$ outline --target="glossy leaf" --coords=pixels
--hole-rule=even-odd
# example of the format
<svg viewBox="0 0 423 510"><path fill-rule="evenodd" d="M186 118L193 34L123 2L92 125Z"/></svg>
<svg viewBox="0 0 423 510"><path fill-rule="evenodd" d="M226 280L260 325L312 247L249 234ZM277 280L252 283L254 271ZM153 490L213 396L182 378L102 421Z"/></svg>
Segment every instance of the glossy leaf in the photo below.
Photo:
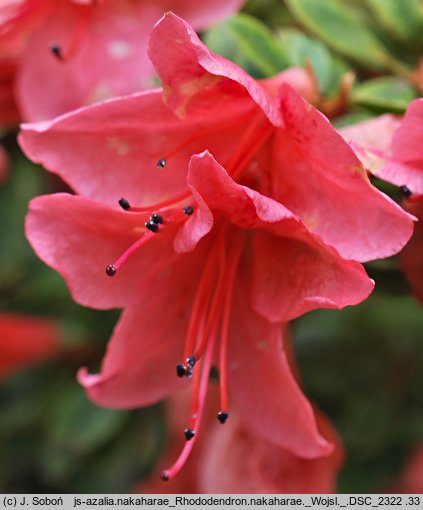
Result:
<svg viewBox="0 0 423 510"><path fill-rule="evenodd" d="M313 0L287 0L287 4L296 19L322 39L333 48L346 56L371 69L380 70L388 67L391 57L381 42L372 31L363 14L353 8L351 4L336 0L317 1Z"/></svg>
<svg viewBox="0 0 423 510"><path fill-rule="evenodd" d="M318 81L320 90L323 91L329 86L332 76L333 65L331 56L328 50L322 43L307 36L298 30L289 28L280 31L278 35L281 45L286 52L291 66L304 67L309 61L312 65Z"/></svg>
<svg viewBox="0 0 423 510"><path fill-rule="evenodd" d="M74 382L64 389L54 408L50 417L50 438L51 442L57 445L65 444L70 448L82 453L88 453L100 447L118 432L124 424L129 414L128 412L111 410L100 408L89 402L82 388ZM83 417L83 423L81 423L81 417Z"/></svg>
<svg viewBox="0 0 423 510"><path fill-rule="evenodd" d="M378 21L392 36L401 41L411 43L414 45L420 43L420 37L423 26L423 3L419 0L365 0L365 1L376 17Z"/></svg>
<svg viewBox="0 0 423 510"><path fill-rule="evenodd" d="M338 58L334 57L323 43L306 35L300 31L292 28L288 28L279 31L277 38L281 46L286 53L289 61L289 66L295 66L304 67L308 64L311 64L317 79L320 92L325 95L330 95L337 92L340 78L344 73L348 71L348 66Z"/></svg>
<svg viewBox="0 0 423 510"><path fill-rule="evenodd" d="M205 34L204 41L208 47L218 54L230 59L256 78L266 78L276 74L288 66L288 60L284 51L276 42L272 33L266 26L256 19L245 14L241 14L228 19L216 25Z"/></svg>
<svg viewBox="0 0 423 510"><path fill-rule="evenodd" d="M392 77L385 77L369 80L355 87L351 95L351 102L369 107L378 111L387 111L396 113L400 113L404 112L410 102L418 96L417 91L407 82L400 78Z"/></svg>

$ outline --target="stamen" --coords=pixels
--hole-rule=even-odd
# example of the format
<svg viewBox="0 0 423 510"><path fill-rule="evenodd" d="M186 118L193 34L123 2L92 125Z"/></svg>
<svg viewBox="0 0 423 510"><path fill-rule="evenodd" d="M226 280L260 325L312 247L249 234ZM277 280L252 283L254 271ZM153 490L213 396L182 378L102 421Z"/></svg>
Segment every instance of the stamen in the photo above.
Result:
<svg viewBox="0 0 423 510"><path fill-rule="evenodd" d="M191 194L188 190L184 192L174 196L159 203L146 206L138 207L130 207L130 212L145 212L149 213L152 210L160 210L166 207L171 206L176 206L180 202L189 198Z"/></svg>
<svg viewBox="0 0 423 510"><path fill-rule="evenodd" d="M180 363L176 365L176 370L178 377L182 377L185 376L187 371L185 366L182 364Z"/></svg>
<svg viewBox="0 0 423 510"><path fill-rule="evenodd" d="M216 330L214 330L209 342L201 369L201 375L196 375L195 378L199 380L198 391L195 391L196 396L194 400L197 403L196 408L193 408L192 417L195 418L191 420L189 428L198 431L202 418L206 396L211 365L213 358L213 354L216 341ZM164 470L161 474L161 480L168 481L177 475L184 465L190 454L197 438L197 434L195 434L191 440L187 440L176 462L168 469ZM192 421L195 425L190 425Z"/></svg>
<svg viewBox="0 0 423 510"><path fill-rule="evenodd" d="M149 221L145 223L145 227L149 230L154 233L157 233L159 229L159 227L157 223L151 220L149 220Z"/></svg>
<svg viewBox="0 0 423 510"><path fill-rule="evenodd" d="M124 210L128 211L131 207L130 203L124 198L122 198L118 201L119 204Z"/></svg>
<svg viewBox="0 0 423 510"><path fill-rule="evenodd" d="M55 42L50 45L50 51L60 62L65 62L77 55L86 37L91 20L91 15L92 9L87 9L82 6L80 10L74 31L73 37L67 49L63 50L62 46L59 43Z"/></svg>
<svg viewBox="0 0 423 510"><path fill-rule="evenodd" d="M182 209L183 213L188 216L192 215L194 212L194 208L191 206L187 206Z"/></svg>
<svg viewBox="0 0 423 510"><path fill-rule="evenodd" d="M225 423L228 418L228 413L224 411L220 411L219 413L218 411L217 417L220 423L223 424Z"/></svg>
<svg viewBox="0 0 423 510"><path fill-rule="evenodd" d="M218 263L219 269L219 273L215 291L212 300L206 322L205 330L200 343L195 350L194 357L196 360L200 359L204 351L210 334L213 327L217 322L219 310L222 300L222 295L225 283L225 267L226 261L225 254L226 256L225 247L225 230L222 230L218 243L218 247L219 259Z"/></svg>
<svg viewBox="0 0 423 510"><path fill-rule="evenodd" d="M61 48L59 44L55 43L54 43L50 46L50 50L53 55L60 61L63 61L63 56Z"/></svg>
<svg viewBox="0 0 423 510"><path fill-rule="evenodd" d="M116 273L117 268L113 265L108 265L106 268L106 274L109 276L114 276Z"/></svg>
<svg viewBox="0 0 423 510"><path fill-rule="evenodd" d="M194 300L191 313L191 319L189 323L184 350L183 359L185 360L192 356L195 346L196 340L199 334L201 323L204 319L204 311L206 308L209 298L209 290L213 280L214 274L214 260L215 254L214 250L211 250L205 264L205 268L201 276L197 291ZM195 354L196 359L200 359Z"/></svg>
<svg viewBox="0 0 423 510"><path fill-rule="evenodd" d="M196 356L189 356L186 361L188 365L192 368L193 368L197 360L195 357Z"/></svg>
<svg viewBox="0 0 423 510"><path fill-rule="evenodd" d="M404 185L399 187L400 190L407 199L408 203L418 203L423 201L423 195L419 195L413 194L413 192L406 186Z"/></svg>
<svg viewBox="0 0 423 510"><path fill-rule="evenodd" d="M163 224L164 222L164 217L156 213L154 213L151 217L151 221L157 224Z"/></svg>
<svg viewBox="0 0 423 510"><path fill-rule="evenodd" d="M410 189L406 186L404 185L399 187L400 191L405 195L403 196L409 197L413 194L412 193Z"/></svg>
<svg viewBox="0 0 423 510"><path fill-rule="evenodd" d="M222 326L220 339L219 356L219 374L220 396L220 406L221 410L218 414L219 421L224 424L228 417L228 394L227 371L227 350L229 335L229 329L234 287L239 262L244 244L244 236L238 235L234 241L231 252L231 263L228 271L227 280L227 287L223 307Z"/></svg>
<svg viewBox="0 0 423 510"><path fill-rule="evenodd" d="M137 251L145 244L153 238L154 238L154 232L147 232L134 243L119 257L117 261L112 264L107 266L106 272L109 276L113 276L118 270L128 259L132 255Z"/></svg>
<svg viewBox="0 0 423 510"><path fill-rule="evenodd" d="M204 131L199 131L197 130L195 135L189 138L182 142L178 145L161 159L157 162L157 167L161 169L165 166L170 158L177 154L190 145L197 141L203 140L205 138L211 135L220 134L224 135L225 130L233 129L233 127L241 123L245 122L245 117L241 116L235 119L231 118L229 122L225 123L220 122L215 125L209 129ZM195 152L201 152L203 149L192 151Z"/></svg>
<svg viewBox="0 0 423 510"><path fill-rule="evenodd" d="M184 430L184 434L187 441L190 441L195 435L195 431L189 428L187 428Z"/></svg>

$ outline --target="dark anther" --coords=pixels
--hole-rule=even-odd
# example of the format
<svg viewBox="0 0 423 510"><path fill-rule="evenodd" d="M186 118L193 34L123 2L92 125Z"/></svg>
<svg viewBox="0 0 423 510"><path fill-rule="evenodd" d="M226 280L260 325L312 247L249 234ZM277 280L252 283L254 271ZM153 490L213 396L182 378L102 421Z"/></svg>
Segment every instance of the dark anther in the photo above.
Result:
<svg viewBox="0 0 423 510"><path fill-rule="evenodd" d="M154 213L151 217L151 221L157 224L163 224L164 222L164 218L160 215L156 213Z"/></svg>
<svg viewBox="0 0 423 510"><path fill-rule="evenodd" d="M186 369L184 365L180 363L176 365L176 370L178 378L179 377L184 377L182 376L186 375Z"/></svg>
<svg viewBox="0 0 423 510"><path fill-rule="evenodd" d="M158 224L151 220L145 223L145 227L154 233L157 233L159 228Z"/></svg>
<svg viewBox="0 0 423 510"><path fill-rule="evenodd" d="M117 270L115 266L113 265L108 265L106 268L106 274L109 276L113 276L115 275Z"/></svg>
<svg viewBox="0 0 423 510"><path fill-rule="evenodd" d="M160 478L164 481L168 481L169 479L169 474L165 471L163 471L160 476Z"/></svg>
<svg viewBox="0 0 423 510"><path fill-rule="evenodd" d="M193 373L192 370L191 366L190 369L189 367L186 371L186 376L187 378L191 378Z"/></svg>
<svg viewBox="0 0 423 510"><path fill-rule="evenodd" d="M50 46L50 50L53 55L59 60L61 61L63 60L63 56L60 45L56 43L55 43Z"/></svg>
<svg viewBox="0 0 423 510"><path fill-rule="evenodd" d="M412 194L411 190L406 186L404 185L399 187L400 190L403 194L406 197L410 197Z"/></svg>
<svg viewBox="0 0 423 510"><path fill-rule="evenodd" d="M129 210L131 206L129 202L124 198L121 198L118 202L121 207L125 210Z"/></svg>
<svg viewBox="0 0 423 510"><path fill-rule="evenodd" d="M188 365L192 368L193 368L197 360L196 360L195 356L189 356L186 361Z"/></svg>
<svg viewBox="0 0 423 510"><path fill-rule="evenodd" d="M188 428L184 430L184 434L187 441L191 440L195 435L195 431L191 429Z"/></svg>
<svg viewBox="0 0 423 510"><path fill-rule="evenodd" d="M223 411L219 411L221 412L218 412L217 417L220 423L223 424L225 423L228 418L228 413Z"/></svg>
<svg viewBox="0 0 423 510"><path fill-rule="evenodd" d="M193 214L194 210L195 209L191 206L188 206L182 209L184 214L188 215L188 216Z"/></svg>
<svg viewBox="0 0 423 510"><path fill-rule="evenodd" d="M163 169L164 168L166 164L166 160L164 159L160 159L157 163L157 166L159 169Z"/></svg>

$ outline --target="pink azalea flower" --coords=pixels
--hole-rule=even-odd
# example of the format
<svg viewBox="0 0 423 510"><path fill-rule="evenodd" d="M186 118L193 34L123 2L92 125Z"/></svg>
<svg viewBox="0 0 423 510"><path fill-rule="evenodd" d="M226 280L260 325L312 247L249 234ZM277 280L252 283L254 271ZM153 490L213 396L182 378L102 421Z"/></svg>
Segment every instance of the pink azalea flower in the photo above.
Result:
<svg viewBox="0 0 423 510"><path fill-rule="evenodd" d="M330 455L314 459L304 459L293 455L268 439L258 438L234 409L231 409L231 420L223 427L217 422L211 410L218 405L219 396L216 385L210 384L208 399L212 405L207 408L204 419L204 426L196 448L186 464L183 476L174 479L164 486L155 473L136 487L135 492L146 493L201 494L250 493L287 494L304 493L335 493L337 475L343 461L343 450L337 435L330 423L321 413L316 413L318 427L325 438L336 447ZM185 409L189 408L190 394L186 391L174 396L167 402L167 421L169 429L168 448L158 465L167 466L173 461L181 447L182 440L181 433L185 420Z"/></svg>
<svg viewBox="0 0 423 510"><path fill-rule="evenodd" d="M413 193L419 195L423 194L423 151L421 147L421 141L423 134L423 99L419 98L411 102L402 120L390 114L386 114L376 118L340 129L341 134L349 142L368 170L378 177L397 186L403 186Z"/></svg>
<svg viewBox="0 0 423 510"><path fill-rule="evenodd" d="M19 370L25 367L41 361L49 359L58 353L60 349L59 332L56 326L50 321L42 318L2 313L0 316L0 380L2 380Z"/></svg>
<svg viewBox="0 0 423 510"><path fill-rule="evenodd" d="M381 171L387 159L391 154L391 147L393 135L400 125L401 119L391 114L383 114L383 115L351 125L339 129L339 132L350 145L364 165L366 169L374 175L383 179Z"/></svg>
<svg viewBox="0 0 423 510"><path fill-rule="evenodd" d="M361 163L329 122L279 76L281 87L275 88L275 79L257 82L235 65L209 51L184 21L170 13L158 23L151 36L150 53L165 89L118 98L42 123L23 126L20 142L28 156L63 177L80 196L61 194L37 198L31 203L26 235L40 257L64 276L77 302L101 309L119 307L125 308L111 340L99 375L90 375L83 369L78 376L93 401L110 407L133 407L151 404L185 387L185 375L193 375L194 402L186 432L188 442L177 462L166 475L171 478L180 469L191 451L203 410L211 365L219 369L221 391L219 421L226 421L228 410L228 390L243 419L265 440L269 440L297 456L310 459L329 454L332 447L320 434L311 408L292 376L282 344L281 324L315 308L340 308L363 301L374 286L358 262L388 256L400 250L412 234L412 218L370 184ZM180 379L174 379L175 363Z"/></svg>
<svg viewBox="0 0 423 510"><path fill-rule="evenodd" d="M415 296L423 303L423 200L419 200L414 202L407 200L405 203L405 208L412 214L416 216L419 220L415 228L414 233L410 241L401 253L400 258L401 267L414 292Z"/></svg>
<svg viewBox="0 0 423 510"><path fill-rule="evenodd" d="M110 97L135 92L151 87L153 70L146 51L149 34L154 24L166 10L171 9L190 20L196 29L201 30L223 17L236 12L245 0L206 0L199 2L188 0L23 0L7 0L0 8L0 76L2 76L2 57L9 60L13 56L17 62L16 81L16 98L23 118L34 121L53 117L81 106Z"/></svg>
<svg viewBox="0 0 423 510"><path fill-rule="evenodd" d="M417 298L423 302L423 229L422 225L423 211L423 151L421 145L421 141L423 134L423 99L417 99L411 102L402 120L389 114L344 128L340 130L341 134L350 144L369 171L380 178L399 186L407 197L403 204L406 210L412 214L419 220L411 240L401 253L401 266Z"/></svg>

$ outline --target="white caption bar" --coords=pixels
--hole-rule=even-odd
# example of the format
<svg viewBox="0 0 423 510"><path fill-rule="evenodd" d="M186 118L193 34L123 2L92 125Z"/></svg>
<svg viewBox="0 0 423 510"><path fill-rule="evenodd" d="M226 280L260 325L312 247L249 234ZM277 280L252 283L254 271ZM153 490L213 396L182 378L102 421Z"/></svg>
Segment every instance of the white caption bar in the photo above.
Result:
<svg viewBox="0 0 423 510"><path fill-rule="evenodd" d="M229 509L248 508L252 510L270 507L297 510L301 508L310 508L336 510L340 509L359 510L365 510L373 508L401 510L423 510L423 495L413 494L389 495L384 494L376 495L286 495L170 495L113 494L109 495L68 494L44 495L37 494L28 495L5 494L0 496L0 509L10 509L33 510L43 509L58 510L117 509L122 510L138 508L208 508L223 507Z"/></svg>

